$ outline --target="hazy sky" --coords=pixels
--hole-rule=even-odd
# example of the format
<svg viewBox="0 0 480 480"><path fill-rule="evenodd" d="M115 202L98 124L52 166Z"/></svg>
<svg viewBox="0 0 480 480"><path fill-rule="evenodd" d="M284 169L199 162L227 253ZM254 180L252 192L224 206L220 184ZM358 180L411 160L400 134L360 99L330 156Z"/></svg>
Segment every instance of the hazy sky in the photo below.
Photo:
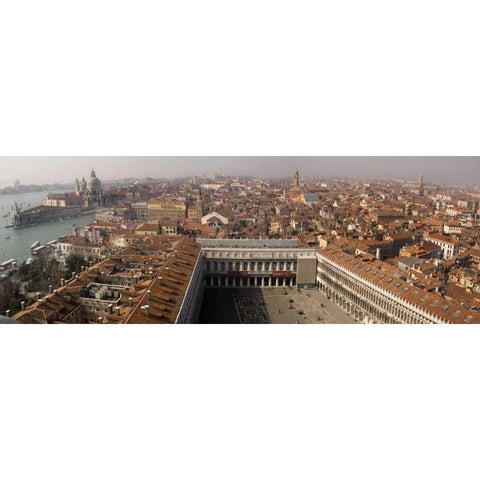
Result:
<svg viewBox="0 0 480 480"><path fill-rule="evenodd" d="M480 157L0 157L0 185L9 185L17 178L23 183L46 183L74 181L75 177L89 176L92 166L100 179L113 179L127 177L171 177L217 173L240 175L251 175L261 177L282 177L291 175L297 166L301 175L362 177L375 178L396 178L415 179L422 171L426 182L456 182L473 186L480 186Z"/></svg>

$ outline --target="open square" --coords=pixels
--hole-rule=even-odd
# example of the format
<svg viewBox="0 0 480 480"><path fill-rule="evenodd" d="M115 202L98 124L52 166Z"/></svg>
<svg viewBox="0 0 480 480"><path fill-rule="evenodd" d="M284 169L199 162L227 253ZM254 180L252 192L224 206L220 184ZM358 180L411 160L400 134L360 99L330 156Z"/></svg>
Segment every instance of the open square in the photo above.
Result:
<svg viewBox="0 0 480 480"><path fill-rule="evenodd" d="M339 307L328 300L326 296L316 290L298 290L294 288L249 289L220 289L206 288L200 318L200 323L229 324L262 324L266 323L279 324L355 324L355 320Z"/></svg>

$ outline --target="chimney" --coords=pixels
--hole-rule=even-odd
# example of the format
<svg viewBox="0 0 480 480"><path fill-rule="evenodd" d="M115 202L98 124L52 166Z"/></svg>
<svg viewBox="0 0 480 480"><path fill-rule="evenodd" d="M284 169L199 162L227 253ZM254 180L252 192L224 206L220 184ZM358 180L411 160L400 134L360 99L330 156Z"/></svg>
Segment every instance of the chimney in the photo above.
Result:
<svg viewBox="0 0 480 480"><path fill-rule="evenodd" d="M158 283L161 287L162 283L163 277L158 277Z"/></svg>
<svg viewBox="0 0 480 480"><path fill-rule="evenodd" d="M144 313L148 318L149 314L149 305L146 305L142 308L144 309Z"/></svg>
<svg viewBox="0 0 480 480"><path fill-rule="evenodd" d="M117 306L115 308L115 314L119 316L120 316L120 308L121 307Z"/></svg>
<svg viewBox="0 0 480 480"><path fill-rule="evenodd" d="M42 293L38 292L36 294L36 299L37 301L40 300L41 296L41 294Z"/></svg>
<svg viewBox="0 0 480 480"><path fill-rule="evenodd" d="M65 278L61 278L61 279L60 283L62 287L65 286Z"/></svg>
<svg viewBox="0 0 480 480"><path fill-rule="evenodd" d="M113 304L108 304L108 308L109 314L112 314L113 312Z"/></svg>
<svg viewBox="0 0 480 480"><path fill-rule="evenodd" d="M6 312L6 317L10 317L11 310L6 310L6 311L5 314Z"/></svg>
<svg viewBox="0 0 480 480"><path fill-rule="evenodd" d="M24 301L21 302L21 308L23 312L25 309L26 302Z"/></svg>
<svg viewBox="0 0 480 480"><path fill-rule="evenodd" d="M147 299L150 300L151 298L151 290L147 290Z"/></svg>
<svg viewBox="0 0 480 480"><path fill-rule="evenodd" d="M130 296L128 300L129 302L129 306L133 306L132 305L133 298L131 297Z"/></svg>
<svg viewBox="0 0 480 480"><path fill-rule="evenodd" d="M48 288L49 290L49 294L52 294L53 290L53 286L51 285L50 284Z"/></svg>

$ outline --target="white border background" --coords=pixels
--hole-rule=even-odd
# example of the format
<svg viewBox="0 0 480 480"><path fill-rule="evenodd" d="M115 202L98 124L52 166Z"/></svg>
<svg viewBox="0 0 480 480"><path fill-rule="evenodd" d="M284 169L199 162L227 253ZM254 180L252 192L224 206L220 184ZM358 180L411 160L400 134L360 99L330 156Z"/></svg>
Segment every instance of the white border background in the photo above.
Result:
<svg viewBox="0 0 480 480"><path fill-rule="evenodd" d="M14 1L0 1L0 154L13 155L479 155L479 130L478 3L473 1L268 1L262 0L224 1ZM221 327L2 327L0 334L0 477L7 479L314 479L478 479L478 327Z"/></svg>

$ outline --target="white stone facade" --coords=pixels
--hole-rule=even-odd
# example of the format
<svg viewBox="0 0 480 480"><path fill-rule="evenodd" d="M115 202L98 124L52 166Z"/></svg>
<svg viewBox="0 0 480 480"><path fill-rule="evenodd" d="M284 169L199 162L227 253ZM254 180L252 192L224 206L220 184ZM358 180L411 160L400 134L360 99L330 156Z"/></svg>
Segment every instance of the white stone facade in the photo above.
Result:
<svg viewBox="0 0 480 480"><path fill-rule="evenodd" d="M297 266L298 257L314 258L316 250L305 248L220 248L203 248L201 254L204 258L204 282L206 286L212 287L229 288L255 287L259 288L266 287L281 287L296 286Z"/></svg>
<svg viewBox="0 0 480 480"><path fill-rule="evenodd" d="M423 324L437 324L446 323L444 320L378 286L349 271L345 268L325 257L319 252L317 256L317 280L319 288L328 298L343 309L361 323Z"/></svg>

